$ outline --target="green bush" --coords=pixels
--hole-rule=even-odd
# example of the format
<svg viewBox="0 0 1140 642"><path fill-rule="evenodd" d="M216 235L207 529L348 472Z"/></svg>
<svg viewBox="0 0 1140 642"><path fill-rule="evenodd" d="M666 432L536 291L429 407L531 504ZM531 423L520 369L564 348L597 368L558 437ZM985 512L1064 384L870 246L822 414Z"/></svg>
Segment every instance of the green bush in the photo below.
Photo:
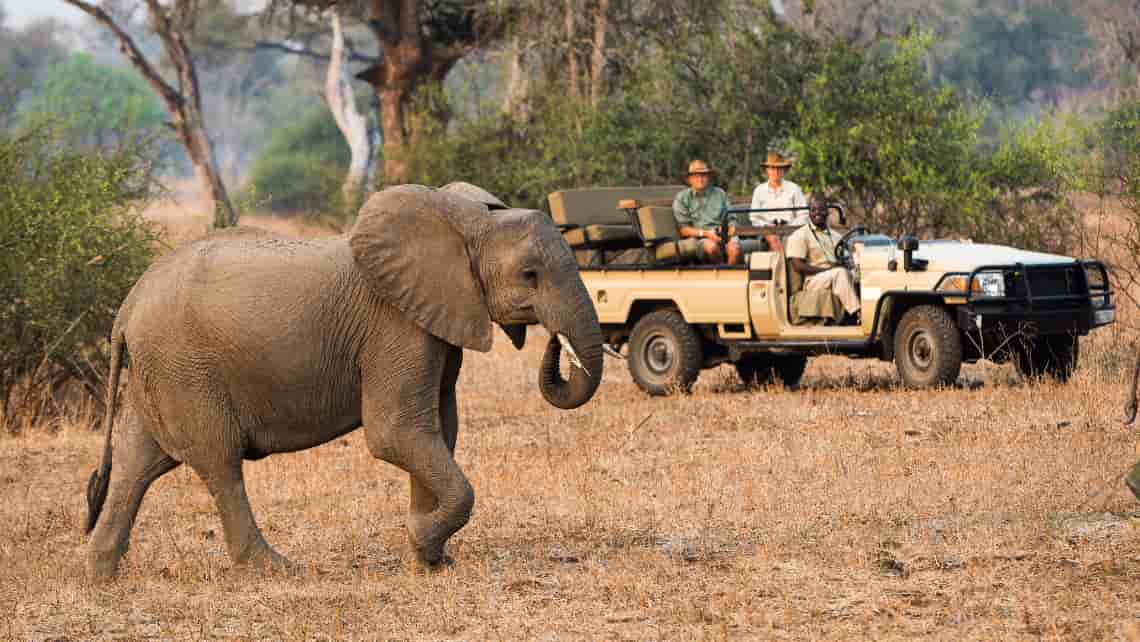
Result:
<svg viewBox="0 0 1140 642"><path fill-rule="evenodd" d="M108 359L105 341L120 302L155 255L156 230L140 216L137 205L146 199L153 185L148 150L127 146L114 153L59 151L64 148L41 129L17 138L0 131L0 174L6 178L0 192L0 403L4 404L0 417L9 431L18 426L21 418L32 422L44 412L52 412L55 395L70 383L79 383L87 393L101 400Z"/></svg>
<svg viewBox="0 0 1140 642"><path fill-rule="evenodd" d="M21 124L33 126L46 121L59 128L58 138L70 144L88 147L105 148L156 136L167 115L152 89L136 71L119 69L97 63L88 53L75 53L70 57L50 67L31 92L20 104Z"/></svg>
<svg viewBox="0 0 1140 642"><path fill-rule="evenodd" d="M340 188L348 168L350 152L328 109L322 106L313 109L300 118L275 130L269 142L254 160L250 168L247 195L253 194L255 199L267 201L269 209L282 213L300 212L314 217L333 212L338 212L342 209Z"/></svg>
<svg viewBox="0 0 1140 642"><path fill-rule="evenodd" d="M978 193L978 205L969 210L971 215L961 222L961 231L979 240L1014 245L1031 249L1064 253L1073 251L1083 231L1083 222L1069 195L1076 184L1080 167L1078 152L1080 136L1078 126L1056 119L1008 124L1000 131L996 147L981 154L976 169L982 185Z"/></svg>

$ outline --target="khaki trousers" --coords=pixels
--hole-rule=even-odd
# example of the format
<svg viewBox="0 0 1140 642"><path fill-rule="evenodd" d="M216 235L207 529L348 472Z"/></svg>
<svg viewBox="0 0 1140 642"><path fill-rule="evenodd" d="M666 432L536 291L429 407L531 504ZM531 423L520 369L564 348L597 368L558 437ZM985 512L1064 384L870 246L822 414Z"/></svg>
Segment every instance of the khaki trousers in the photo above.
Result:
<svg viewBox="0 0 1140 642"><path fill-rule="evenodd" d="M826 271L809 276L804 283L804 290L831 289L840 300L846 311L850 314L855 314L860 308L859 298L855 290L853 278L849 270L842 267L834 267Z"/></svg>

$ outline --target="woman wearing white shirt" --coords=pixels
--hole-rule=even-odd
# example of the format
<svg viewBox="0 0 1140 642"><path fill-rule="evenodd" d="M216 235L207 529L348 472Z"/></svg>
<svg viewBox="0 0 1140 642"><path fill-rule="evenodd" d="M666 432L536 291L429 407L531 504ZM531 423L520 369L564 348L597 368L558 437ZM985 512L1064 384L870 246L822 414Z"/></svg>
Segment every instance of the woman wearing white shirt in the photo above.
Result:
<svg viewBox="0 0 1140 642"><path fill-rule="evenodd" d="M762 164L769 181L757 185L753 193L750 209L762 209L799 207L806 208L807 204L804 194L798 185L790 181L783 180L784 175L792 163L776 152L769 152L766 161ZM805 225L808 221L808 215L806 210L794 211L764 212L750 212L752 225L771 225L777 220L788 222L792 225Z"/></svg>

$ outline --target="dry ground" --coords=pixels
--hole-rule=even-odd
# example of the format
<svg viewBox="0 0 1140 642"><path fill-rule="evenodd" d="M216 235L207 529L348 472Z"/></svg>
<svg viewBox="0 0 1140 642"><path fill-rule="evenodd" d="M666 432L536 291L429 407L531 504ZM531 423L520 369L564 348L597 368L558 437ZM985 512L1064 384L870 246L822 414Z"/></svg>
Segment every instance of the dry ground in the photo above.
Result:
<svg viewBox="0 0 1140 642"><path fill-rule="evenodd" d="M1021 382L1007 366L969 365L955 388L917 392L898 388L892 365L830 357L813 360L800 390L739 388L729 367L705 372L693 395L660 399L643 396L614 359L594 401L575 412L558 411L543 402L535 384L543 339L538 332L520 354L501 335L490 354L468 353L460 384L461 428L457 458L477 491L475 515L448 547L455 566L431 575L416 570L401 527L407 500L406 475L370 457L359 432L313 450L246 464L249 491L263 531L279 551L308 567L302 577L262 576L230 566L220 534L220 522L205 488L192 472L182 467L154 484L137 521L131 550L117 583L94 587L84 580L84 486L99 457L103 438L81 422L0 439L0 638L35 640L141 638L396 639L946 639L1140 639L1140 506L1123 488L1118 477L1140 454L1133 430L1120 425L1125 337L1109 328L1086 346L1086 363L1070 385Z"/></svg>

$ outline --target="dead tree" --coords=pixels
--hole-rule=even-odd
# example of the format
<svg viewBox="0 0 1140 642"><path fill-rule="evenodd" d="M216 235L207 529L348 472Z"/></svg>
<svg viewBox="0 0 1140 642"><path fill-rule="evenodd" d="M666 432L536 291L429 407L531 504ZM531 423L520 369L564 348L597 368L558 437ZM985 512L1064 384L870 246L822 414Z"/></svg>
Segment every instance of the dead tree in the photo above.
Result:
<svg viewBox="0 0 1140 642"><path fill-rule="evenodd" d="M366 116L359 110L346 72L345 41L339 5L333 5L330 10L332 37L325 89L325 97L338 128L344 137L350 149L350 165L341 189L346 211L354 211L368 190L368 178L375 161L374 138Z"/></svg>
<svg viewBox="0 0 1140 642"><path fill-rule="evenodd" d="M173 84L167 82L141 51L128 33L102 8L81 0L64 0L90 16L113 33L119 42L120 49L160 97L171 118L171 124L193 165L196 177L208 196L215 229L236 225L237 217L220 176L212 144L205 127L198 78L193 55L187 42L187 34L192 30L196 16L196 4L191 0L174 0L170 6L163 6L156 0L144 0L148 13L149 29L159 37L165 57L174 70L176 79Z"/></svg>

